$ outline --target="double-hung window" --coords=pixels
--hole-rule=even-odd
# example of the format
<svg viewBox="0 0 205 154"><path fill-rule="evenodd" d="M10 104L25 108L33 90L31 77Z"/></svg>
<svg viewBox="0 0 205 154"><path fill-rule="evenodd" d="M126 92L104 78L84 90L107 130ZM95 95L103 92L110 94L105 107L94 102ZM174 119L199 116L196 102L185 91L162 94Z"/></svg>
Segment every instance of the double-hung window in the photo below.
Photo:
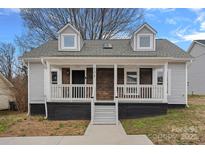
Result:
<svg viewBox="0 0 205 154"><path fill-rule="evenodd" d="M163 85L163 69L159 69L158 71L157 69L157 85Z"/></svg>
<svg viewBox="0 0 205 154"><path fill-rule="evenodd" d="M126 94L131 95L138 95L139 89L138 85L137 87L139 80L139 74L138 69L134 69L130 70L126 70L125 73L125 82L127 86L126 86L124 90Z"/></svg>
<svg viewBox="0 0 205 154"><path fill-rule="evenodd" d="M138 73L137 71L127 71L126 74L126 83L129 84L137 84L138 76L137 77Z"/></svg>
<svg viewBox="0 0 205 154"><path fill-rule="evenodd" d="M77 47L77 35L73 34L62 34L62 41L61 39L62 43L61 46L62 44L62 49L76 49Z"/></svg>
<svg viewBox="0 0 205 154"><path fill-rule="evenodd" d="M51 74L51 80L52 84L58 84L58 75L57 71L52 71Z"/></svg>
<svg viewBox="0 0 205 154"><path fill-rule="evenodd" d="M164 73L163 69L158 69L157 72L157 85L163 85L164 79L164 78L163 75L164 77ZM167 94L170 95L171 95L171 69L168 69L167 76Z"/></svg>
<svg viewBox="0 0 205 154"><path fill-rule="evenodd" d="M138 34L138 38L137 45L138 50L142 49L143 50L152 50L153 48L153 44L154 46L153 42L154 44L153 39L153 35L151 34Z"/></svg>

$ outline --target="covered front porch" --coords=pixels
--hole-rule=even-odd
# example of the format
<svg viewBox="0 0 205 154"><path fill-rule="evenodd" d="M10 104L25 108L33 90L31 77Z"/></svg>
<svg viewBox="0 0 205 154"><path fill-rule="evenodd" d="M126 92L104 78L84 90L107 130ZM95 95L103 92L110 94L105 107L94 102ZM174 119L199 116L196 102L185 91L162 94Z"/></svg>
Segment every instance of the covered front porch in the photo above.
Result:
<svg viewBox="0 0 205 154"><path fill-rule="evenodd" d="M42 62L46 68L44 69L45 93L46 98L45 103L48 107L48 113L52 113L55 117L62 116L63 119L69 116L78 116L90 118L92 124L117 124L118 116L125 117L134 116L140 112L132 112L144 108L144 112L156 114L161 112L166 113L167 96L168 90L167 86L168 76L168 63L165 61L156 60L128 59L114 59L109 58L105 59L101 58L79 59L77 58L66 60L52 58L50 59L43 59ZM149 105L150 107L143 106L143 104ZM55 109L55 113L53 113Z"/></svg>
<svg viewBox="0 0 205 154"><path fill-rule="evenodd" d="M111 65L98 65L94 64L92 65L81 66L65 65L67 66L59 65L49 65L49 75L47 79L49 82L47 89L47 101L50 102L91 102L92 100L95 102L114 102L116 101L126 103L155 103L167 103L167 64L161 65L154 65L150 66L146 65L119 65L115 64Z"/></svg>

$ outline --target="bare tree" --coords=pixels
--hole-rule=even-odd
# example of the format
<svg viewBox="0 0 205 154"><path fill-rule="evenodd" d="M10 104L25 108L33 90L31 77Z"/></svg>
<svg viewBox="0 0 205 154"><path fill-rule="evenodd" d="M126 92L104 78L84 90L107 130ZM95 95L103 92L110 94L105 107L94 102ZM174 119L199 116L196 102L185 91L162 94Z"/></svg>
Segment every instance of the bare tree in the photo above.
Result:
<svg viewBox="0 0 205 154"><path fill-rule="evenodd" d="M64 8L56 9L50 8L52 9L21 9L21 16L24 22L24 24L27 29L27 34L21 37L17 37L17 42L26 48L30 47L34 47L48 40L53 39L51 40L57 39L57 31L61 29L63 26L69 22L79 30L84 40L85 39L108 39L116 37L127 37L136 27L143 19L143 9L119 9L121 8L115 9L108 8L82 9L70 9Z"/></svg>
<svg viewBox="0 0 205 154"><path fill-rule="evenodd" d="M0 43L0 71L7 79L11 81L12 79L13 73L15 62L15 49L14 45L13 45L10 43Z"/></svg>

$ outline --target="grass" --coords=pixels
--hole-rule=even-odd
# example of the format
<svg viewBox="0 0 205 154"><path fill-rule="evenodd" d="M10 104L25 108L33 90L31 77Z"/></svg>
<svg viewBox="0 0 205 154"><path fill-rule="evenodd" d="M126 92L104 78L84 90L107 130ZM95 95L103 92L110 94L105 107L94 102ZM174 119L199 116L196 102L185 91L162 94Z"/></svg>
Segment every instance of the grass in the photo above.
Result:
<svg viewBox="0 0 205 154"><path fill-rule="evenodd" d="M43 116L32 116L28 117L25 113L14 112L8 111L0 111L0 137L15 136L53 136L74 135L83 135L90 121L86 120L75 120L57 121L53 121L45 120Z"/></svg>
<svg viewBox="0 0 205 154"><path fill-rule="evenodd" d="M145 118L133 119L121 120L123 126L127 134L134 135L141 134L145 134L151 139L154 144L205 144L205 96L199 96L201 97L194 96L190 96L189 99L189 108L181 109L170 109L166 115Z"/></svg>

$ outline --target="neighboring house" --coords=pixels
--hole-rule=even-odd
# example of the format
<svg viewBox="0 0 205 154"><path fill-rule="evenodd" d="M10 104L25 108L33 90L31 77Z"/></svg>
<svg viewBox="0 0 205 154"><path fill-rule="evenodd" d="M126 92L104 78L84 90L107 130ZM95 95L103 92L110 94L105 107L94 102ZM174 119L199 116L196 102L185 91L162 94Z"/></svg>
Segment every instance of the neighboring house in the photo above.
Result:
<svg viewBox="0 0 205 154"><path fill-rule="evenodd" d="M194 40L188 50L188 54L189 52L192 57L193 55L193 59L191 65L188 66L188 93L190 94L205 95L205 69L203 68L205 65L205 40Z"/></svg>
<svg viewBox="0 0 205 154"><path fill-rule="evenodd" d="M9 102L16 100L14 98L13 86L11 82L9 82L0 72L0 110L4 110L9 109Z"/></svg>
<svg viewBox="0 0 205 154"><path fill-rule="evenodd" d="M28 67L28 92L29 114L44 114L50 119L91 119L91 122L97 124L107 123L111 124L122 118L133 118L152 115L165 114L167 110L168 106L183 106L187 105L187 62L190 62L191 56L176 45L165 39L156 39L156 30L146 23L138 27L131 39L95 40L83 40L79 31L69 24L65 25L58 33L59 35L58 40L49 41L42 45L23 55L22 59Z"/></svg>

